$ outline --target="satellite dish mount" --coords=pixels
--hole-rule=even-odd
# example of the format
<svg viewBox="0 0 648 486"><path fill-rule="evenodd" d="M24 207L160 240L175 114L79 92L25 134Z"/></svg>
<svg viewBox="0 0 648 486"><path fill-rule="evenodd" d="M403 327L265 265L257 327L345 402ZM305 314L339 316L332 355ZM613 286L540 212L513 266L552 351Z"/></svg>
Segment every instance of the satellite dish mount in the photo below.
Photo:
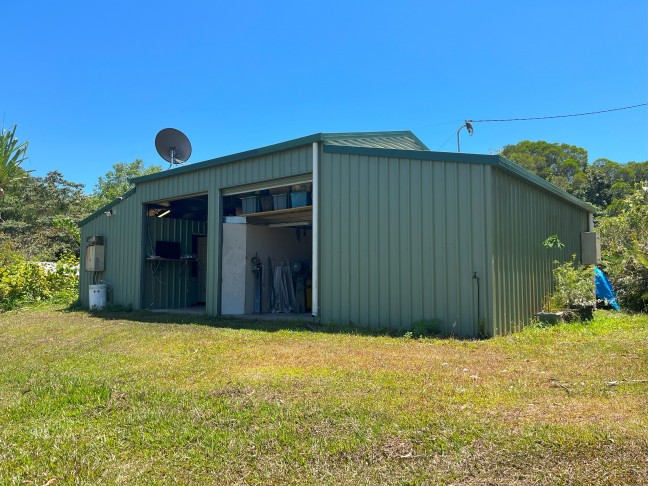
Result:
<svg viewBox="0 0 648 486"><path fill-rule="evenodd" d="M175 128L165 128L156 134L155 143L156 149L159 155L165 160L170 163L169 168L173 167L173 165L179 165L187 161L191 155L192 151L191 144L185 134Z"/></svg>

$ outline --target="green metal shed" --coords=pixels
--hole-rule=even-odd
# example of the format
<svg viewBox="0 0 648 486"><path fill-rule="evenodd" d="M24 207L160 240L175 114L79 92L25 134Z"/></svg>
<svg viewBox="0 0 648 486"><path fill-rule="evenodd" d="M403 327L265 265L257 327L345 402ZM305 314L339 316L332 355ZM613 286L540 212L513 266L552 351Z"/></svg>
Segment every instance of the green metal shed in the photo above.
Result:
<svg viewBox="0 0 648 486"><path fill-rule="evenodd" d="M80 298L83 306L90 306L89 286L108 281L110 301L137 309L177 309L203 303L207 315L238 314L271 310L267 301L275 266L280 260L309 259L311 267L307 307L319 321L407 331L417 322L436 322L444 333L458 336L497 335L513 332L529 322L542 305L543 298L551 285L551 267L556 255L541 246L544 238L557 233L565 245L564 259L575 253L580 262L582 233L592 232L592 207L499 156L432 152L410 131L397 132L321 133L266 147L189 165L134 179L135 188L79 223L83 242L94 236L103 237L105 260L94 266L92 243L82 244ZM311 199L294 208L262 207L261 203L285 201L285 191L306 189Z"/></svg>

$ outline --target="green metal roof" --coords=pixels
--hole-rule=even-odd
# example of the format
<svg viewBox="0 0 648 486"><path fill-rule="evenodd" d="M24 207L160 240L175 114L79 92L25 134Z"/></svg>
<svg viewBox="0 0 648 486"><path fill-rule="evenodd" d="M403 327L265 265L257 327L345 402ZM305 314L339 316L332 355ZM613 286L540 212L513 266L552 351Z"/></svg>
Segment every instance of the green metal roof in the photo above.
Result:
<svg viewBox="0 0 648 486"><path fill-rule="evenodd" d="M368 132L320 134L325 145L390 149L409 150L430 150L411 132Z"/></svg>
<svg viewBox="0 0 648 486"><path fill-rule="evenodd" d="M394 149L418 151L430 149L410 131L382 131L375 132L319 133L264 147L183 166L173 169L131 179L130 182L137 184L196 170L264 155L306 145L317 142L321 142L325 145L335 145L335 146L382 149ZM135 187L121 197L116 199L77 223L79 227L100 215L133 194Z"/></svg>
<svg viewBox="0 0 648 486"><path fill-rule="evenodd" d="M550 192L566 201L590 212L596 212L595 208L510 161L498 155L469 154L463 153L433 152L410 131L383 131L377 132L319 133L264 147L187 165L177 168L132 179L133 183L149 182L158 179L214 166L265 155L314 143L324 143L324 152L405 158L463 163L491 165L546 191Z"/></svg>
<svg viewBox="0 0 648 486"><path fill-rule="evenodd" d="M223 164L265 155L306 145L321 142L325 145L331 145L351 147L383 149L420 150L426 151L430 149L410 131L383 131L381 132L319 133L264 147L183 166L169 170L131 179L131 183L147 182L161 178Z"/></svg>

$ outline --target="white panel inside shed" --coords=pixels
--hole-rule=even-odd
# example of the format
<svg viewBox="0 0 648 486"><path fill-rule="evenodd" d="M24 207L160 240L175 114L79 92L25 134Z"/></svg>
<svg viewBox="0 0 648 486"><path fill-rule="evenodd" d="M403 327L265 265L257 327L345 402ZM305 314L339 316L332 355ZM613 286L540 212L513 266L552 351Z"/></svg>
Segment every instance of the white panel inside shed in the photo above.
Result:
<svg viewBox="0 0 648 486"><path fill-rule="evenodd" d="M227 315L237 315L245 313L245 300L246 257L247 225L241 224L223 224L222 241L223 254L222 255L222 297L221 312Z"/></svg>

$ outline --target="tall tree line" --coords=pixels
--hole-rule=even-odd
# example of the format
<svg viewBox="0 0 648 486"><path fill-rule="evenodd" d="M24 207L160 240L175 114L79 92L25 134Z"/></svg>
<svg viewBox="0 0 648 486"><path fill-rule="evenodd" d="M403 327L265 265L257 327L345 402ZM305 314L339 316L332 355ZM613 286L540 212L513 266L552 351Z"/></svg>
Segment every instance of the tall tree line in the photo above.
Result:
<svg viewBox="0 0 648 486"><path fill-rule="evenodd" d="M129 163L117 163L103 176L99 177L92 193L88 195L84 190L84 185L67 180L59 171L51 171L43 177L34 176L23 167L27 157L28 143L18 141L15 126L0 133L0 248L18 252L28 259L42 261L56 261L69 254L79 256L79 231L76 223L90 214L118 197L130 188L128 179L162 170L159 166L147 166L139 159Z"/></svg>
<svg viewBox="0 0 648 486"><path fill-rule="evenodd" d="M130 163L118 162L104 175L99 177L91 194L86 194L83 185L68 180L58 171L51 171L43 177L34 176L22 166L27 156L28 143L18 141L15 125L11 129L3 130L0 139L0 244L12 246L29 259L56 260L67 253L79 254L79 233L75 223L115 199L130 189L129 179L163 170L159 165L147 166L138 158ZM587 150L573 145L540 141L523 141L503 148L501 155L574 195L600 208L600 215L614 216L624 209L624 202L642 181L648 187L648 161L620 163L600 158L589 164Z"/></svg>
<svg viewBox="0 0 648 486"><path fill-rule="evenodd" d="M618 209L619 202L628 197L639 183L648 183L648 161L621 164L604 158L598 159L590 164L588 160L588 152L583 148L562 143L550 143L543 141L523 141L513 145L508 145L503 148L501 155L579 198L592 204L602 210L614 211Z"/></svg>

